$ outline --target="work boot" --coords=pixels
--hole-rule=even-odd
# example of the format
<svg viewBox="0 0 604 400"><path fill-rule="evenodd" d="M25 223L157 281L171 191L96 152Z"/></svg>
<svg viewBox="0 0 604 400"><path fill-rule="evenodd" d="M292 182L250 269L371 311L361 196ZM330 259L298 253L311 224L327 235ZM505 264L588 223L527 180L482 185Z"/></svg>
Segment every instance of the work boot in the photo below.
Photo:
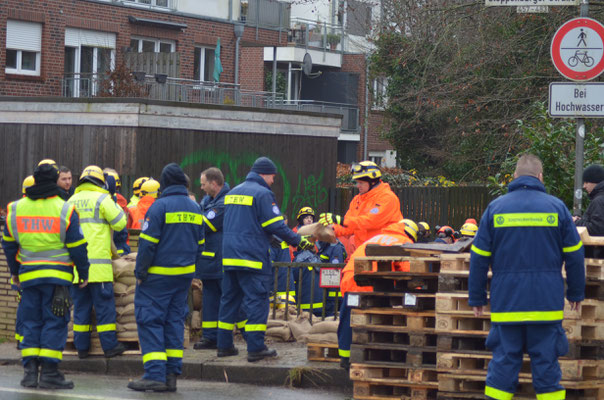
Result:
<svg viewBox="0 0 604 400"><path fill-rule="evenodd" d="M217 352L217 357L224 357L235 356L239 354L238 350L237 348L233 346L233 347L225 349L218 349Z"/></svg>
<svg viewBox="0 0 604 400"><path fill-rule="evenodd" d="M84 359L88 357L89 355L89 349L85 349L87 350L77 350L77 354L79 359Z"/></svg>
<svg viewBox="0 0 604 400"><path fill-rule="evenodd" d="M349 372L350 368L350 361L349 357L341 357L340 360L340 367L344 369L348 372Z"/></svg>
<svg viewBox="0 0 604 400"><path fill-rule="evenodd" d="M53 363L45 361L42 361L42 365L39 382L39 387L47 389L73 389L74 385L72 381L65 380L64 376L58 369L58 363Z"/></svg>
<svg viewBox="0 0 604 400"><path fill-rule="evenodd" d="M24 376L20 383L22 387L34 388L38 386L39 359L33 358L24 365Z"/></svg>
<svg viewBox="0 0 604 400"><path fill-rule="evenodd" d="M249 362L255 362L264 359L264 358L275 357L277 356L277 351L274 349L268 349L265 345L264 349L258 352L248 352L248 356L247 358Z"/></svg>
<svg viewBox="0 0 604 400"><path fill-rule="evenodd" d="M130 389L137 391L144 391L163 392L167 390L168 388L165 383L158 381L151 380L147 379L139 379L141 380L133 381L129 382L127 386Z"/></svg>
<svg viewBox="0 0 604 400"><path fill-rule="evenodd" d="M118 343L114 348L104 352L106 358L110 358L123 354L126 350L126 348L124 344L120 342L118 342Z"/></svg>
<svg viewBox="0 0 604 400"><path fill-rule="evenodd" d="M176 392L177 388L177 375L173 373L167 374L166 381L167 391L170 392Z"/></svg>
<svg viewBox="0 0 604 400"><path fill-rule="evenodd" d="M202 338L202 339L194 344L194 349L196 350L211 349L217 349L217 342L206 338Z"/></svg>

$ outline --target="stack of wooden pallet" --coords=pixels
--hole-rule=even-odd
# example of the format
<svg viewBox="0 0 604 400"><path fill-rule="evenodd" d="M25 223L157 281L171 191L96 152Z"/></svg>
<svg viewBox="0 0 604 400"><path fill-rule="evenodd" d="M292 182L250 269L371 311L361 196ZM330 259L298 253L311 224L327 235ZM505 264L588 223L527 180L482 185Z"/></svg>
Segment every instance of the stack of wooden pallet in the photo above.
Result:
<svg viewBox="0 0 604 400"><path fill-rule="evenodd" d="M375 291L355 294L349 294L349 304L358 302L358 308L352 309L351 322L353 337L350 376L354 383L354 399L387 399L391 398L426 399L435 398L438 387L437 358L437 340L435 332L435 302L440 264L440 260L435 257L370 256L355 259L355 278L359 284L372 285ZM392 261L410 263L410 272L391 272ZM377 272L371 272L373 263L377 263Z"/></svg>
<svg viewBox="0 0 604 400"><path fill-rule="evenodd" d="M483 398L487 368L493 354L484 346L490 327L490 313L487 306L485 316L475 317L468 303L469 253L431 255L410 253L397 246L387 250L392 255L369 256L357 259L355 265L355 280L360 284L373 286L375 291L357 294L358 307L352 311L353 344L351 354L351 378L354 382L354 399L454 399ZM587 282L586 297L579 312L571 312L568 303L563 324L570 344L569 354L560 359L562 383L567 388L567 399L604 399L604 298L603 294L604 260L586 259ZM531 376L530 361L527 355L523 362L516 399L535 399ZM391 272L392 262L410 261L410 272Z"/></svg>

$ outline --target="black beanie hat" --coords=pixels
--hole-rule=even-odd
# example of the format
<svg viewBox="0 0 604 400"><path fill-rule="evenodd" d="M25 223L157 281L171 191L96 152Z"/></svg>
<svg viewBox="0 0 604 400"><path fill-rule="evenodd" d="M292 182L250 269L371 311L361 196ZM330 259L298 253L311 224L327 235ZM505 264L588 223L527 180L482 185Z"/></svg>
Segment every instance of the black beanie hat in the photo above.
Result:
<svg viewBox="0 0 604 400"><path fill-rule="evenodd" d="M36 184L40 184L49 182L56 183L58 179L59 175L59 170L56 164L41 164L35 168L33 176Z"/></svg>
<svg viewBox="0 0 604 400"><path fill-rule="evenodd" d="M595 164L586 168L583 173L583 182L593 183L597 184L604 180L604 168L600 165Z"/></svg>
<svg viewBox="0 0 604 400"><path fill-rule="evenodd" d="M277 168L275 164L269 158L265 157L259 157L254 163L250 171L260 174L264 174L268 175L277 173Z"/></svg>

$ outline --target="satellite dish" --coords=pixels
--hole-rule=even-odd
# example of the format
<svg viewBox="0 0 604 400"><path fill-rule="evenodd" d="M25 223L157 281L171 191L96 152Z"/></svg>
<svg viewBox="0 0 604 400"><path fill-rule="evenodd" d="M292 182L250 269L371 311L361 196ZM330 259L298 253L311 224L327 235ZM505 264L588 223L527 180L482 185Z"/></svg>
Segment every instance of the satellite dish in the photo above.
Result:
<svg viewBox="0 0 604 400"><path fill-rule="evenodd" d="M305 75L308 76L311 74L312 70L312 59L309 53L306 53L303 58L302 66L302 70Z"/></svg>

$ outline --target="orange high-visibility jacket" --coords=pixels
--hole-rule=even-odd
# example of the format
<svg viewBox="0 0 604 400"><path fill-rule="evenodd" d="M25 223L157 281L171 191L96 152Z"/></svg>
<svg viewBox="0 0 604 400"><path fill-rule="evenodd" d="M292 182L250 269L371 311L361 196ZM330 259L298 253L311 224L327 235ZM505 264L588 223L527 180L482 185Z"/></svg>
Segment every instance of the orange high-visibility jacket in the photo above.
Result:
<svg viewBox="0 0 604 400"><path fill-rule="evenodd" d="M340 290L343 296L347 292L360 292L373 291L372 286L358 286L354 280L354 262L355 258L365 256L365 249L368 244L376 244L386 246L401 245L405 243L412 243L412 241L404 232L405 224L402 222L397 222L384 228L381 233L368 240L355 250L342 271L340 286ZM395 262L392 266L393 271L410 271L409 262ZM373 266L373 271L377 271L377 265L375 262Z"/></svg>
<svg viewBox="0 0 604 400"><path fill-rule="evenodd" d="M143 196L140 200L136 206L129 208L129 217L128 221L130 225L128 228L131 229L142 229L144 218L147 211L156 199L151 196Z"/></svg>
<svg viewBox="0 0 604 400"><path fill-rule="evenodd" d="M356 195L352 200L348 210L344 217L344 221L345 226L337 225L333 225L337 237L344 237L354 235L351 241L353 249L347 246L347 251L352 250L348 254L352 254L354 250L366 241L376 235L380 233L382 229L391 224L399 221L403 218L400 208L400 202L397 196L392 191L387 183L382 182L366 193Z"/></svg>

